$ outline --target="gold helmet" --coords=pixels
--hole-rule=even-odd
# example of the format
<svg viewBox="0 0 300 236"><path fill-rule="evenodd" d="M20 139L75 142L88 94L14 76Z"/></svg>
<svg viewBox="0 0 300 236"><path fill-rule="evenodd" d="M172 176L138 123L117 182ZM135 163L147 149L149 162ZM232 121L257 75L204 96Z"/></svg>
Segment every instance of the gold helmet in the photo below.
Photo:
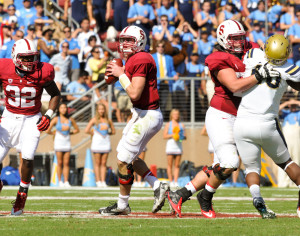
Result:
<svg viewBox="0 0 300 236"><path fill-rule="evenodd" d="M288 58L291 51L291 48L290 43L288 39L282 35L276 34L275 34L270 37L267 40L265 44L264 50L266 55L266 57L269 62L269 63L274 65L279 66L284 64Z"/></svg>

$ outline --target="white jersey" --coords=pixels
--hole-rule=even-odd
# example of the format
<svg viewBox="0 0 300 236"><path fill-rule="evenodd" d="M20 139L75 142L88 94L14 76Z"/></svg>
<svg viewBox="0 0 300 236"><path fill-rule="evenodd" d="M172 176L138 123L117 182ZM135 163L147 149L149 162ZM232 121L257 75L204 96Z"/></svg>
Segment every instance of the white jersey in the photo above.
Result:
<svg viewBox="0 0 300 236"><path fill-rule="evenodd" d="M281 76L284 73L286 75L284 80L282 76L265 80L260 84L258 84L246 91L242 93L242 100L238 109L237 117L246 117L253 116L264 119L271 120L278 117L279 107L281 99L288 86L288 85L285 79L291 80L296 82L300 82L300 67L287 62L281 66L276 66L273 68L280 72ZM261 49L254 48L248 51L244 58L243 63L247 66L243 76L247 77L253 74L253 70L258 63L262 65L266 63L265 54Z"/></svg>

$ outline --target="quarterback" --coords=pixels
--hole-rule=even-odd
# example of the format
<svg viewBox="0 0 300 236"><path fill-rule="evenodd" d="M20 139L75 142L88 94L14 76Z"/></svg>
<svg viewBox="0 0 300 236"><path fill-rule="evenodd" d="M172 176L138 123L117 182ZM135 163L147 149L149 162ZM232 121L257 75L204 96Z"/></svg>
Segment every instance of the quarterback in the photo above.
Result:
<svg viewBox="0 0 300 236"><path fill-rule="evenodd" d="M263 64L265 63L264 58L271 64L278 74L277 76L269 77L260 84L256 85L242 94L242 98L234 125L234 135L237 147L243 163L246 169L246 181L253 199L253 204L263 218L275 218L275 213L266 207L260 192L260 181L259 177L261 170L261 148L281 168L285 171L292 181L300 188L300 168L297 164L293 162L290 155L277 118L278 116L280 101L284 93L289 85L300 92L300 67L287 62L291 49L289 41L282 35L273 35L266 41L265 48L265 52L258 49L250 51L245 55L244 63L246 66L245 76L251 75L254 68L259 61ZM297 212L300 218L299 206L300 202L298 202Z"/></svg>
<svg viewBox="0 0 300 236"><path fill-rule="evenodd" d="M140 28L136 26L128 26L121 31L119 42L119 51L126 61L125 68L112 63L107 66L107 71L112 75L119 78L120 83L130 98L133 105L132 113L132 117L126 126L123 131L123 135L117 147L117 159L120 188L119 201L111 206L99 209L99 213L103 215L128 215L131 211L128 202L131 188L134 178L133 171L144 178L152 187L154 191L154 203L152 211L154 214L161 209L164 204L166 191L170 189L166 183L161 183L151 172L143 160L137 157L143 150L150 139L161 129L163 122L163 118L159 106L159 97L157 87L157 82L156 73L157 71L155 62L151 54L144 51L146 43L146 36L144 31Z"/></svg>
<svg viewBox="0 0 300 236"><path fill-rule="evenodd" d="M5 109L1 117L0 132L0 173L2 169L2 162L10 149L14 147L22 154L21 180L19 189L11 211L11 215L22 215L27 196L33 169L33 161L35 152L39 143L40 131L45 131L49 126L51 117L59 102L60 98L60 93L54 81L54 71L53 66L47 63L39 62L39 54L34 43L27 39L20 39L13 44L12 53L12 59L0 59L0 80L2 84L5 95ZM41 104L41 96L44 88L51 97L48 110L43 116L40 112ZM1 179L0 181L0 192L3 186Z"/></svg>

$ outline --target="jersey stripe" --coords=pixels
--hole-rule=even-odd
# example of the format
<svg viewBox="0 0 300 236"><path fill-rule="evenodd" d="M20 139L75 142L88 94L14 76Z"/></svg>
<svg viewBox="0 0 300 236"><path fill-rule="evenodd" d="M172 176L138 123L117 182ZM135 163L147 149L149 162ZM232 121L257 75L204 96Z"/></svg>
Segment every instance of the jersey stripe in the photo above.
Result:
<svg viewBox="0 0 300 236"><path fill-rule="evenodd" d="M296 69L297 69L298 66L294 65L293 64L290 68L285 71L285 72L290 74L291 73Z"/></svg>
<svg viewBox="0 0 300 236"><path fill-rule="evenodd" d="M248 58L253 58L253 56L254 50L252 49L250 49L248 53Z"/></svg>
<svg viewBox="0 0 300 236"><path fill-rule="evenodd" d="M300 71L300 67L298 66L292 71L288 73L293 76L294 75L296 74Z"/></svg>

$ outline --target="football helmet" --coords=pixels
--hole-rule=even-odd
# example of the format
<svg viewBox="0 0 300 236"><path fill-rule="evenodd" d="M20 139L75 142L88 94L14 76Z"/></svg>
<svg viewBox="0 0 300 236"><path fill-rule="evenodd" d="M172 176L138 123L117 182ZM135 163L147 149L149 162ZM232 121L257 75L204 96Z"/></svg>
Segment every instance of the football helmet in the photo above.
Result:
<svg viewBox="0 0 300 236"><path fill-rule="evenodd" d="M246 33L242 25L242 24L237 21L233 20L226 20L218 26L217 31L217 42L226 50L232 53L243 53L245 44Z"/></svg>
<svg viewBox="0 0 300 236"><path fill-rule="evenodd" d="M124 28L120 34L119 39L119 52L127 55L139 52L145 49L146 44L147 40L145 32L139 27L137 26L128 26Z"/></svg>
<svg viewBox="0 0 300 236"><path fill-rule="evenodd" d="M21 39L17 41L13 44L12 51L12 60L16 67L23 71L29 72L33 71L36 67L36 66L39 61L39 53L33 41L26 39Z"/></svg>
<svg viewBox="0 0 300 236"><path fill-rule="evenodd" d="M290 42L289 41L285 36L277 34L275 34L268 38L265 44L264 50L266 55L266 59L267 59L269 63L278 66L283 65L287 60L290 54L291 50Z"/></svg>

